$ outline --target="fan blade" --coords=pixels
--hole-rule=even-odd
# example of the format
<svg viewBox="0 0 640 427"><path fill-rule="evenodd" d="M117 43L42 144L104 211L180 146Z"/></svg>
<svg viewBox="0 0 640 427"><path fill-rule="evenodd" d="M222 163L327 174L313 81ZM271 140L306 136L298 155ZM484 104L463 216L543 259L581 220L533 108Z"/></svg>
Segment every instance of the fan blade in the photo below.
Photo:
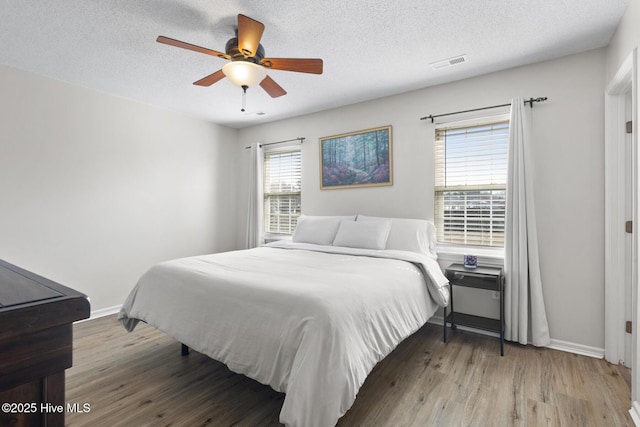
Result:
<svg viewBox="0 0 640 427"><path fill-rule="evenodd" d="M190 50L226 59L230 59L229 55L224 53L202 47L188 43L166 37L162 36L157 37L157 42Z"/></svg>
<svg viewBox="0 0 640 427"><path fill-rule="evenodd" d="M261 81L260 85L271 97L275 98L286 94L287 92L272 79L268 75Z"/></svg>
<svg viewBox="0 0 640 427"><path fill-rule="evenodd" d="M224 78L226 76L225 75L222 70L219 70L193 83L194 85L205 86L210 86L215 83Z"/></svg>
<svg viewBox="0 0 640 427"><path fill-rule="evenodd" d="M264 30L264 26L263 24L244 15L238 13L238 48L246 57L253 57L256 53Z"/></svg>
<svg viewBox="0 0 640 427"><path fill-rule="evenodd" d="M323 63L322 59L312 59L290 58L264 58L259 62L264 66L271 69L317 74L323 74Z"/></svg>

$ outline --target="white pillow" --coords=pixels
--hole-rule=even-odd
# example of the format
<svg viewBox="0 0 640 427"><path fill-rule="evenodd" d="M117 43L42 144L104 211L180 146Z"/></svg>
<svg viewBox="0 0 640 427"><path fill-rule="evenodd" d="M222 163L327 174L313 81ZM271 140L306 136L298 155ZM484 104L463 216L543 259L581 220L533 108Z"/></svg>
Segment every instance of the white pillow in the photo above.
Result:
<svg viewBox="0 0 640 427"><path fill-rule="evenodd" d="M354 222L356 216L313 216L301 215L298 219L296 228L292 237L292 242L305 243L309 243L321 245L331 245L337 232L341 220L347 220Z"/></svg>
<svg viewBox="0 0 640 427"><path fill-rule="evenodd" d="M429 221L417 219L371 217L358 214L357 221L367 222L370 221L378 221L382 219L386 219L391 221L391 227L385 249L394 250L401 250L427 254L437 256L436 251L436 245L435 227L433 223Z"/></svg>
<svg viewBox="0 0 640 427"><path fill-rule="evenodd" d="M364 221L360 222L354 221L341 221L337 233L333 242L333 246L338 246L367 249L373 249L380 250L385 249L385 247L391 226L391 221L387 220L380 220L378 221Z"/></svg>

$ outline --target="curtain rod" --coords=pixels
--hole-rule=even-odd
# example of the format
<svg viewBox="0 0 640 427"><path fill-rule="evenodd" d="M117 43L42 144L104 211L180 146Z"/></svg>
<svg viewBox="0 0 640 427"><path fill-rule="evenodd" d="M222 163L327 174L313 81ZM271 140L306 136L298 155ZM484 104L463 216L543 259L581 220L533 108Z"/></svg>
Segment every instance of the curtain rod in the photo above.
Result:
<svg viewBox="0 0 640 427"><path fill-rule="evenodd" d="M298 137L292 139L274 142L271 143L259 144L260 147L267 146L271 145L284 143L294 141L298 141L301 143L303 143L305 139L305 137ZM252 147L250 146L246 146L245 149L249 149Z"/></svg>
<svg viewBox="0 0 640 427"><path fill-rule="evenodd" d="M419 118L422 120L430 119L433 124L435 118L440 117L458 114L464 113L484 110L502 107L510 106L512 104L510 103L504 104L485 107L454 112L436 115L431 115ZM525 106L528 102L532 108L534 102L543 102L547 100L547 97L539 97L537 98L531 98L524 101Z"/></svg>

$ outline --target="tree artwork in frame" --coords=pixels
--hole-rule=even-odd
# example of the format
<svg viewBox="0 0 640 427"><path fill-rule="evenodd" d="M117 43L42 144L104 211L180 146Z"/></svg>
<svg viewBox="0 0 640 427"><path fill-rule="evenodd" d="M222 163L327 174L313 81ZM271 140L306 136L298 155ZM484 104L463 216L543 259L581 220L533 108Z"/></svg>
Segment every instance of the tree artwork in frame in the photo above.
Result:
<svg viewBox="0 0 640 427"><path fill-rule="evenodd" d="M320 138L321 180L321 189L330 189L392 185L392 140L391 125L360 131Z"/></svg>

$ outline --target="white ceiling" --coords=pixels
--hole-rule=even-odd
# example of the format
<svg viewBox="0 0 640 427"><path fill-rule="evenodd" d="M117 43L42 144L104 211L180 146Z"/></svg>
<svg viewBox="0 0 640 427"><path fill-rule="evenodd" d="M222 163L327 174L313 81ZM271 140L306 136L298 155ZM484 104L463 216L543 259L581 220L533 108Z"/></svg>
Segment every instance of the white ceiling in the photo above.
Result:
<svg viewBox="0 0 640 427"><path fill-rule="evenodd" d="M372 0L208 0L1 0L0 5L0 63L82 86L199 117L221 124L239 128L367 100L570 54L608 45L629 0ZM279 98L270 98L259 86L247 91L247 113L241 113L241 90L225 79L208 88L191 85L197 80L221 68L226 60L157 43L156 36L161 35L224 52L226 40L234 36L238 12L264 23L266 27L261 41L267 57L320 58L324 59L324 75L315 75L272 70L267 73L289 93ZM434 71L429 63L462 54L468 55L468 62Z"/></svg>

